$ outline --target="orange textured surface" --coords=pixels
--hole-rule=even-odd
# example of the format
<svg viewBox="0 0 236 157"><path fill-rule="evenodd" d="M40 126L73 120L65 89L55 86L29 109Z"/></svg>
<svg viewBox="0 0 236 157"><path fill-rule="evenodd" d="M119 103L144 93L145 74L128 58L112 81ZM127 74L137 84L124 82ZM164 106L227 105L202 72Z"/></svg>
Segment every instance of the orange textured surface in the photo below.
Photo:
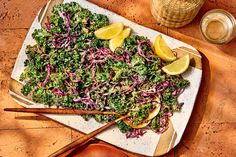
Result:
<svg viewBox="0 0 236 157"><path fill-rule="evenodd" d="M148 27L155 29L192 45L201 51L203 58L203 79L194 109L188 125L180 144L165 156L169 157L180 156L191 156L195 157L216 156L225 157L236 156L236 149L234 148L236 144L236 107L234 102L236 98L236 38L227 45L216 46L205 42L200 34L199 27L199 22L202 16L208 9L219 8L225 9L236 16L236 0L207 0L194 21L185 27L178 29L169 29L159 26L150 13L149 4L149 0L89 0L100 6L113 11L133 21ZM8 84L14 63L28 30L39 9L46 3L46 0L37 1L25 0L16 0L12 1L6 0L0 0L0 97L0 157L16 156L20 157L29 156L46 156L82 135L77 132L41 116L33 114L17 113L9 113L3 112L3 107L20 107L10 97L8 93Z"/></svg>

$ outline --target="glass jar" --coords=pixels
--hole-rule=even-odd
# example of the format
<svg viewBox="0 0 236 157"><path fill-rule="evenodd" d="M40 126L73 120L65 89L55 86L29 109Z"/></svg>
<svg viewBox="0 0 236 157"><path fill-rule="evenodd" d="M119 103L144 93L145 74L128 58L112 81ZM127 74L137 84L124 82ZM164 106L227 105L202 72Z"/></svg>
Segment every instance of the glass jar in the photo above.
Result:
<svg viewBox="0 0 236 157"><path fill-rule="evenodd" d="M208 11L203 17L200 23L200 29L203 36L206 40L212 43L217 44L225 44L232 40L236 35L236 21L233 15L226 11L221 9L215 9Z"/></svg>

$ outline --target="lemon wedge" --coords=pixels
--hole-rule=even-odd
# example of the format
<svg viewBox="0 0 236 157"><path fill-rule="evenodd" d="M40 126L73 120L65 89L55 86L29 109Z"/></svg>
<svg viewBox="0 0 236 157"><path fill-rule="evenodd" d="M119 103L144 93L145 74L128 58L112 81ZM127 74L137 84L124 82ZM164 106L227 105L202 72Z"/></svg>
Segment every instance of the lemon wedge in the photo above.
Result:
<svg viewBox="0 0 236 157"><path fill-rule="evenodd" d="M114 52L117 47L121 47L123 45L124 41L124 39L128 37L129 36L131 32L131 28L125 28L119 35L113 38L109 41L109 48Z"/></svg>
<svg viewBox="0 0 236 157"><path fill-rule="evenodd" d="M114 23L112 24L111 24L107 26L103 27L99 29L94 32L95 36L100 39L111 39L115 37L121 33L124 27L123 23Z"/></svg>
<svg viewBox="0 0 236 157"><path fill-rule="evenodd" d="M166 61L172 61L176 59L175 55L173 53L164 40L161 35L158 35L155 40L154 46L155 52L160 58Z"/></svg>
<svg viewBox="0 0 236 157"><path fill-rule="evenodd" d="M188 54L179 59L175 61L170 64L163 67L162 70L165 72L170 75L176 75L181 74L187 70L189 66L190 60L190 58Z"/></svg>

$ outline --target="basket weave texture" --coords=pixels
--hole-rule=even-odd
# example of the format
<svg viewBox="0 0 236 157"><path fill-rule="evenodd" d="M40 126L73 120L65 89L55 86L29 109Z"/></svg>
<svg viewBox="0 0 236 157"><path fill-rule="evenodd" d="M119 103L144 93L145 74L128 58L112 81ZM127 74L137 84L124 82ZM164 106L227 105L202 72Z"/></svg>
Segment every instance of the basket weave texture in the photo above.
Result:
<svg viewBox="0 0 236 157"><path fill-rule="evenodd" d="M167 27L171 27L176 28L181 27L191 22L197 14L200 9L204 3L204 0L151 0L151 11L156 20L162 25L166 26Z"/></svg>

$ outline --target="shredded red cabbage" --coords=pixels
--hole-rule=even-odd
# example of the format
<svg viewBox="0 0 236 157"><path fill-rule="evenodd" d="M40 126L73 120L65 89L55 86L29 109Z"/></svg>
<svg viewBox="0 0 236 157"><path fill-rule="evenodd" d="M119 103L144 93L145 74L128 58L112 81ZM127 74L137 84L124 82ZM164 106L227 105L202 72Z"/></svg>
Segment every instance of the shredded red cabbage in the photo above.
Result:
<svg viewBox="0 0 236 157"><path fill-rule="evenodd" d="M82 79L77 78L71 81L77 83L82 81L80 80Z"/></svg>
<svg viewBox="0 0 236 157"><path fill-rule="evenodd" d="M43 83L42 84L42 85L44 88L46 84L50 78L50 64L47 64L47 75Z"/></svg>
<svg viewBox="0 0 236 157"><path fill-rule="evenodd" d="M164 112L162 116L160 118L160 127L158 131L157 129L157 133L161 134L162 133L166 131L169 127L169 121L168 123L169 117L171 117L173 114L170 112Z"/></svg>
<svg viewBox="0 0 236 157"><path fill-rule="evenodd" d="M133 82L132 81L131 86L127 89L122 91L121 93L128 93L132 91L135 87L137 85L141 83L138 77L134 77L132 78Z"/></svg>
<svg viewBox="0 0 236 157"><path fill-rule="evenodd" d="M67 13L60 11L58 11L59 16L65 21L66 28L67 32L66 34L54 34L54 38L52 42L48 44L54 47L55 48L67 48L71 43L73 38L77 38L81 35L77 34L71 34L71 22L70 15Z"/></svg>
<svg viewBox="0 0 236 157"><path fill-rule="evenodd" d="M68 82L66 80L67 85L71 88L74 94L79 94L79 92L77 91L76 87L72 85Z"/></svg>
<svg viewBox="0 0 236 157"><path fill-rule="evenodd" d="M139 137L144 135L147 131L145 131L142 129L133 129L133 130L127 133L126 134L126 138L139 138Z"/></svg>
<svg viewBox="0 0 236 157"><path fill-rule="evenodd" d="M64 92L57 88L54 88L53 91L54 94L58 96L63 96L64 94Z"/></svg>
<svg viewBox="0 0 236 157"><path fill-rule="evenodd" d="M138 41L137 51L140 56L141 56L148 61L150 61L150 60L147 55L146 52L145 53L142 49L142 45L145 44L149 45L150 43L148 41L144 40L145 41Z"/></svg>
<svg viewBox="0 0 236 157"><path fill-rule="evenodd" d="M73 101L79 103L77 102L81 102L85 104L86 105L85 109L95 109L97 105L98 101L97 99L95 103L90 97L90 93L88 87L87 89L86 87L85 92L86 97L84 98L82 98L78 97L78 98L73 100Z"/></svg>
<svg viewBox="0 0 236 157"><path fill-rule="evenodd" d="M45 23L46 29L48 32L51 32L51 26L52 28L49 17L47 15L47 22Z"/></svg>
<svg viewBox="0 0 236 157"><path fill-rule="evenodd" d="M72 72L67 72L66 75L69 76L76 76L76 74Z"/></svg>

